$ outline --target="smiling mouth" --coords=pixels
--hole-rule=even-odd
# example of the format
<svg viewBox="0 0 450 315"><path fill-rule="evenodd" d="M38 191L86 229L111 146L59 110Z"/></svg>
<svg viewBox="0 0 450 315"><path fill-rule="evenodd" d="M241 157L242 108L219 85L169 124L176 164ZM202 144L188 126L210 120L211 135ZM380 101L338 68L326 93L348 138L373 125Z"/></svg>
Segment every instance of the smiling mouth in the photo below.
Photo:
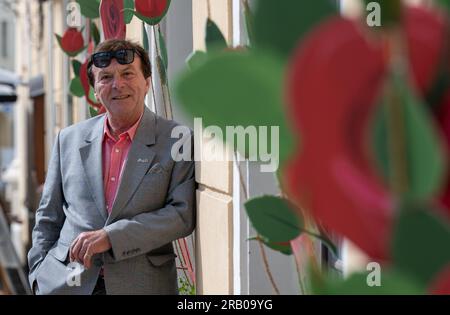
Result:
<svg viewBox="0 0 450 315"><path fill-rule="evenodd" d="M123 100L128 98L129 97L131 96L129 95L120 95L122 96L118 96L111 98L114 100Z"/></svg>

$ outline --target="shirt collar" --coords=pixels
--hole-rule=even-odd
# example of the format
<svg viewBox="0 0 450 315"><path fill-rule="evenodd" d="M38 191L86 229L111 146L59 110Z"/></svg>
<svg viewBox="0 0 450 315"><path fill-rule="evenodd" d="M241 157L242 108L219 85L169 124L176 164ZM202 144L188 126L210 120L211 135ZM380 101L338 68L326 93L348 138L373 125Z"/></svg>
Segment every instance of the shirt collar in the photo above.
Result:
<svg viewBox="0 0 450 315"><path fill-rule="evenodd" d="M144 111L139 118L133 126L132 126L126 131L119 135L119 139L120 138L128 134L129 137L132 142L135 135L140 122L143 116ZM110 131L110 129L109 120L107 115L105 115L106 117L104 121L103 134L105 139L105 137L107 137L115 141L116 141L114 137L112 135Z"/></svg>

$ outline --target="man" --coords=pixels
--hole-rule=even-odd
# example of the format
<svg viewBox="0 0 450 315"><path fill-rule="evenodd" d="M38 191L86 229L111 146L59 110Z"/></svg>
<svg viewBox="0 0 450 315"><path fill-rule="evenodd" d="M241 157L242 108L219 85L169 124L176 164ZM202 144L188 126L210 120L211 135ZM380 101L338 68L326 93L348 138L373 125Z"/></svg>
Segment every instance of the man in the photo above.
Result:
<svg viewBox="0 0 450 315"><path fill-rule="evenodd" d="M182 140L171 137L172 129L178 125L155 115L144 104L144 98L150 86L151 78L150 62L147 54L142 47L127 40L107 40L98 46L88 65L88 76L97 98L105 107L107 113L63 129L56 138L40 205L36 213L36 224L32 233L33 245L28 255L30 271L29 280L32 287L37 294L177 294L175 256L171 242L188 235L193 231L195 222L194 214L195 198L194 162L173 157L171 153L173 144L183 142L182 150L192 150L191 135Z"/></svg>

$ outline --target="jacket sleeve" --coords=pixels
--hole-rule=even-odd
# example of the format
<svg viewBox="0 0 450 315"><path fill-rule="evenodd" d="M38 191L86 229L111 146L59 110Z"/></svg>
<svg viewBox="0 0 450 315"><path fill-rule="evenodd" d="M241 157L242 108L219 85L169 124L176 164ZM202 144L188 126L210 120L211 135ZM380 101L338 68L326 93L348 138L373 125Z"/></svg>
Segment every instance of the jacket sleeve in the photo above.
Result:
<svg viewBox="0 0 450 315"><path fill-rule="evenodd" d="M60 232L65 220L65 215L63 211L64 196L63 195L60 164L60 134L58 134L54 144L42 195L40 203L35 215L36 220L32 235L32 247L28 253L29 275L29 281L32 289L36 276L36 270L47 254L49 250L58 239Z"/></svg>
<svg viewBox="0 0 450 315"><path fill-rule="evenodd" d="M195 191L196 187L194 170L195 168L195 163L192 158L188 161L183 161L175 162L172 172L168 193L167 201L164 207L153 211L142 213L131 218L119 220L109 225L104 228L108 234L112 247L112 253L115 260L118 261L139 255L160 247L173 241L191 234L195 227ZM193 152L192 137L187 138L191 143L191 152Z"/></svg>

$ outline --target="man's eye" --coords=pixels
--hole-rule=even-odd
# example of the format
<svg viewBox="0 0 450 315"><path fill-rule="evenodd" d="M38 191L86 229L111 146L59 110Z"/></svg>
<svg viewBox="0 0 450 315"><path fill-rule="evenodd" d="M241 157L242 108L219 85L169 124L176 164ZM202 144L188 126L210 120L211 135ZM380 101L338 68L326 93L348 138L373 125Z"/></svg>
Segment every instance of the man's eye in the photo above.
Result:
<svg viewBox="0 0 450 315"><path fill-rule="evenodd" d="M109 75L102 75L100 78L100 80L107 80L111 78L111 76Z"/></svg>

